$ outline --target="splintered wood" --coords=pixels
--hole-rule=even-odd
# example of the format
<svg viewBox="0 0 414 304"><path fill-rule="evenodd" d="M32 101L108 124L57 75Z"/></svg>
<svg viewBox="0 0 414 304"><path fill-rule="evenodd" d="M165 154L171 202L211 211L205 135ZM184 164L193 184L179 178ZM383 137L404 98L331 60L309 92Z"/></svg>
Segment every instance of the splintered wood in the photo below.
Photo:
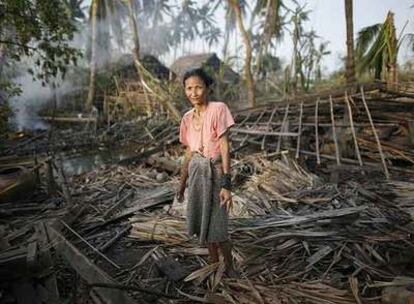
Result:
<svg viewBox="0 0 414 304"><path fill-rule="evenodd" d="M394 303L413 298L414 270L412 265L414 225L414 156L412 148L414 92L410 86L388 89L376 84L357 88L347 88L318 95L298 97L237 112L237 123L232 132L232 172L234 208L230 212L229 229L238 276L227 278L223 259L211 265L208 260L208 249L187 233L186 220L186 200L181 204L174 200L183 149L178 144L178 125L165 119L117 123L97 132L101 143L136 143L134 154L120 163L102 166L93 171L69 177L61 168L55 191L47 193L45 182L30 200L5 203L0 206L0 275L23 281L2 288L1 293L11 290L16 294L43 294L35 301L67 302L82 294L95 303L219 303L306 304ZM26 155L37 145L42 152L49 149L45 133L24 138L16 145L7 145L5 156L17 152ZM55 141L57 152L76 142L78 135L57 131L56 135L69 142L61 146ZM53 168L50 164L49 180L53 178ZM85 284L77 284L78 275ZM87 143L80 141L76 149Z"/></svg>

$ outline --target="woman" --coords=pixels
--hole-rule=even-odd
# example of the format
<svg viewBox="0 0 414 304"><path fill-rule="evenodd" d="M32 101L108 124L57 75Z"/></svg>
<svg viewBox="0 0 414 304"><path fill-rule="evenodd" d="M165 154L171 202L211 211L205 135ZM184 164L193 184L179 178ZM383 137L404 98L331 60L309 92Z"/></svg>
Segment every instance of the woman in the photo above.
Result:
<svg viewBox="0 0 414 304"><path fill-rule="evenodd" d="M219 262L219 249L223 255L227 274L231 276L235 275L232 259L231 244L228 239L228 212L232 204L231 189L230 162L228 131L234 124L233 118L225 103L208 101L208 92L213 80L201 69L194 69L184 74L183 83L186 96L194 108L184 114L180 127L180 142L187 147L181 174L181 181L177 196L179 202L183 201L185 187L188 178L188 187L187 225L190 236L197 235L201 244L207 244L211 263Z"/></svg>

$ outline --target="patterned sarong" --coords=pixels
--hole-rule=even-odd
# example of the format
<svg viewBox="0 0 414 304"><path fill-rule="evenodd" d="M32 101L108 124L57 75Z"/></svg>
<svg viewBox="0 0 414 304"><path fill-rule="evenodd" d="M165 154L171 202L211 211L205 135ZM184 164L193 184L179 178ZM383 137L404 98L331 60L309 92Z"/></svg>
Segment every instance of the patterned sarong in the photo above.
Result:
<svg viewBox="0 0 414 304"><path fill-rule="evenodd" d="M219 196L220 190L220 169L216 167L216 162L204 157L197 153L194 153L189 164L189 181L188 194L187 217L187 223L188 231L190 236L197 235L201 244L213 242L223 242L228 240L228 214L224 207L220 207L220 200Z"/></svg>

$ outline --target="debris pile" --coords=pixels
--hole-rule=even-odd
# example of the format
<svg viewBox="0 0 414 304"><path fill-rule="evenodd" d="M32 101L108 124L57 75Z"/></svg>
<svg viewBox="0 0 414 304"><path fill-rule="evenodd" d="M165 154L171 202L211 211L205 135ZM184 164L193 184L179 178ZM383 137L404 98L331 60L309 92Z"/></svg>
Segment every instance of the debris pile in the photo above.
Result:
<svg viewBox="0 0 414 304"><path fill-rule="evenodd" d="M237 124L232 132L233 144L232 170L234 207L230 215L230 231L239 278L228 278L224 272L224 263L208 264L207 249L186 233L185 206L174 201L182 149L177 145L178 131L176 125L165 120L144 120L134 124L122 123L99 131L100 137L115 141L135 142L135 155L118 164L106 165L78 176L66 177L53 154L45 162L49 164L40 174L43 181L30 199L0 204L0 274L11 279L0 284L2 301L24 303L21 295L40 301L56 303L65 299L83 297L94 303L336 303L392 303L395 292L411 297L410 284L414 284L413 249L414 178L412 143L410 137L414 99L409 91L394 91L376 86L355 92L350 90L339 97L332 92L326 96L293 101L248 109L237 114ZM23 139L18 146L10 144L7 149L27 155L33 144L48 143L44 135L34 140ZM56 191L51 191L50 169L55 177Z"/></svg>

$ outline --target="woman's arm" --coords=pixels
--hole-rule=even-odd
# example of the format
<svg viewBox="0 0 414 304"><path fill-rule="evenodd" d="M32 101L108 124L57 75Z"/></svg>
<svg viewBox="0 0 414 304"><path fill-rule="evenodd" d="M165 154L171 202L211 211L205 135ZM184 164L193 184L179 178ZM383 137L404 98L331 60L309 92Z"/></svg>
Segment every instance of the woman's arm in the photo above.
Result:
<svg viewBox="0 0 414 304"><path fill-rule="evenodd" d="M220 138L219 140L220 144L220 149L222 161L223 176L225 175L229 176L230 174L230 148L228 136L228 132L226 131ZM232 203L231 193L230 189L227 189L222 187L220 192L220 196L221 206L223 206L229 211L231 207Z"/></svg>
<svg viewBox="0 0 414 304"><path fill-rule="evenodd" d="M184 159L183 164L181 170L180 185L177 194L177 198L180 203L184 200L184 192L186 187L186 183L188 178L188 169L189 163L191 159L191 151L189 147L187 147L184 155Z"/></svg>

